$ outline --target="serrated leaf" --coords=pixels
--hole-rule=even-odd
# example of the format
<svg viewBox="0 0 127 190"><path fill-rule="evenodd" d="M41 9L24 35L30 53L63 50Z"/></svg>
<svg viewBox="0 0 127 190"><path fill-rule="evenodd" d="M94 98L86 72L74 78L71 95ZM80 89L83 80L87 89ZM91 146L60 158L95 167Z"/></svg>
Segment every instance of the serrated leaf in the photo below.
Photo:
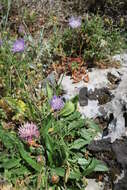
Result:
<svg viewBox="0 0 127 190"><path fill-rule="evenodd" d="M71 114L75 111L75 107L73 103L70 101L66 102L66 103L63 108L59 113L59 116L67 116Z"/></svg>

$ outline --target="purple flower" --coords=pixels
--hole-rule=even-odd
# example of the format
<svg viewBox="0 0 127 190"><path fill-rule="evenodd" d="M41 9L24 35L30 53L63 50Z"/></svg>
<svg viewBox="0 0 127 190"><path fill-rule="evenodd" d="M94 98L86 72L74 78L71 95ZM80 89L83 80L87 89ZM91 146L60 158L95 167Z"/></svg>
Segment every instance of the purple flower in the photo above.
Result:
<svg viewBox="0 0 127 190"><path fill-rule="evenodd" d="M61 110L64 106L64 102L60 97L54 96L53 96L50 103L52 109L56 111Z"/></svg>
<svg viewBox="0 0 127 190"><path fill-rule="evenodd" d="M14 53L19 52L23 52L25 47L25 44L24 39L19 39L14 42L12 50Z"/></svg>
<svg viewBox="0 0 127 190"><path fill-rule="evenodd" d="M33 123L27 123L29 122L26 123L22 126L19 127L18 131L20 138L22 138L24 140L28 141L28 142L32 140L34 138L38 138L40 134L38 129L36 125Z"/></svg>
<svg viewBox="0 0 127 190"><path fill-rule="evenodd" d="M0 40L0 45L1 47L3 43L1 39Z"/></svg>
<svg viewBox="0 0 127 190"><path fill-rule="evenodd" d="M77 28L81 26L81 19L82 18L78 17L77 18L72 16L69 20L69 26L72 28Z"/></svg>

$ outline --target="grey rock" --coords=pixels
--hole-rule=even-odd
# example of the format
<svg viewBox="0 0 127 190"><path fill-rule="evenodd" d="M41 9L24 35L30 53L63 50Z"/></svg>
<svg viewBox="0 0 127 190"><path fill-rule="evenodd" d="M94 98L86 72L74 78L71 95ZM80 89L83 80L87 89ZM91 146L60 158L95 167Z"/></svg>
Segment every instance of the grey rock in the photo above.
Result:
<svg viewBox="0 0 127 190"><path fill-rule="evenodd" d="M64 76L62 80L61 85L62 89L66 92L66 96L69 100L70 99L79 93L79 90L83 88L84 89L80 92L84 91L80 95L78 106L78 109L83 116L84 117L86 117L94 119L98 117L103 115L104 118L110 120L110 116L112 113L114 120L109 122L108 123L109 134L104 138L111 138L111 142L113 142L117 139L119 139L126 135L127 117L125 113L127 109L127 73L127 53L122 53L124 54L117 55L112 58L121 62L121 66L122 67L118 68L98 69L96 68L91 69L91 72L87 73L89 74L89 83L84 83L83 81L79 81L81 82L75 84L71 78L70 76ZM122 110L125 106L126 110ZM115 86L115 88L113 87L111 86ZM99 111L102 110L104 111Z"/></svg>
<svg viewBox="0 0 127 190"><path fill-rule="evenodd" d="M108 127L107 127L105 128L104 128L102 136L102 138L108 135L109 134Z"/></svg>
<svg viewBox="0 0 127 190"><path fill-rule="evenodd" d="M87 87L84 87L80 89L79 94L79 102L80 106L87 106L88 104L87 90Z"/></svg>
<svg viewBox="0 0 127 190"><path fill-rule="evenodd" d="M89 145L88 146L88 150L92 151L93 152L105 152L106 151L111 152L111 144L110 139L102 139L102 140L90 142L92 143Z"/></svg>
<svg viewBox="0 0 127 190"><path fill-rule="evenodd" d="M104 139L96 141L91 142L90 146L89 144L88 146L88 150L92 151L93 152L103 152L108 151L106 152L111 152L113 153L115 158L120 165L121 165L124 170L127 170L127 138L125 138L121 140L116 140L116 141L112 143L110 142L110 138L106 139Z"/></svg>
<svg viewBox="0 0 127 190"><path fill-rule="evenodd" d="M106 103L111 101L112 97L111 92L107 89L109 88L100 88L102 89L98 89L96 93L97 95L96 94L99 104L101 105L106 104Z"/></svg>
<svg viewBox="0 0 127 190"><path fill-rule="evenodd" d="M79 100L80 106L87 106L88 104L88 98L87 97L83 97L85 98L81 100L80 98Z"/></svg>
<svg viewBox="0 0 127 190"><path fill-rule="evenodd" d="M88 92L87 90L87 87L82 87L84 88L81 88L79 92L79 95L82 99L85 95L86 97Z"/></svg>
<svg viewBox="0 0 127 190"><path fill-rule="evenodd" d="M113 190L127 190L127 173L126 171L124 178L120 180L117 184L114 185Z"/></svg>
<svg viewBox="0 0 127 190"><path fill-rule="evenodd" d="M95 92L97 90L96 87L94 91L90 89L88 92L89 101L90 100L97 100L97 96Z"/></svg>
<svg viewBox="0 0 127 190"><path fill-rule="evenodd" d="M127 138L126 138L123 140L114 142L112 145L112 149L114 153L118 163L122 165L123 169L127 169Z"/></svg>
<svg viewBox="0 0 127 190"><path fill-rule="evenodd" d="M110 83L114 84L118 84L121 80L120 77L118 77L110 72L108 74L107 72L107 77L110 82Z"/></svg>

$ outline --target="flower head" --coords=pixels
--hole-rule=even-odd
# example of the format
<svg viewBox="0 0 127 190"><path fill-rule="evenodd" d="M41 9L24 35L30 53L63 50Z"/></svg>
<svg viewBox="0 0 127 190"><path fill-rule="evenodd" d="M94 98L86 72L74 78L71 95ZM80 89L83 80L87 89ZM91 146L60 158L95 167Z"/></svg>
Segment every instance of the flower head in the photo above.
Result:
<svg viewBox="0 0 127 190"><path fill-rule="evenodd" d="M18 52L23 52L25 47L25 44L24 39L18 39L18 41L17 39L13 45L12 51L15 53Z"/></svg>
<svg viewBox="0 0 127 190"><path fill-rule="evenodd" d="M64 102L60 97L54 96L53 96L51 100L50 104L53 110L57 111L62 109L64 106Z"/></svg>
<svg viewBox="0 0 127 190"><path fill-rule="evenodd" d="M22 138L24 140L28 141L28 142L32 140L34 138L38 138L40 134L38 129L37 126L33 123L27 123L29 122L25 123L22 127L21 125L18 130L20 138Z"/></svg>
<svg viewBox="0 0 127 190"><path fill-rule="evenodd" d="M72 16L69 20L69 26L72 28L77 28L81 26L81 19L82 18L78 17L77 18Z"/></svg>

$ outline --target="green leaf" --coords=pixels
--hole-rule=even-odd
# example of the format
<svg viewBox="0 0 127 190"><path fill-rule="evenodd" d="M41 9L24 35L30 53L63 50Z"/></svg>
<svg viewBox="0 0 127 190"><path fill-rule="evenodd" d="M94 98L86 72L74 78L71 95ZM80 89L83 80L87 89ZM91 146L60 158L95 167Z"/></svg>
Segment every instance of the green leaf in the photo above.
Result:
<svg viewBox="0 0 127 190"><path fill-rule="evenodd" d="M80 134L82 138L87 139L85 140L89 141L89 143L93 140L97 133L94 129L88 129L85 128L81 129L82 130L78 133Z"/></svg>
<svg viewBox="0 0 127 190"><path fill-rule="evenodd" d="M51 99L53 95L53 91L49 85L47 81L46 87L47 95L49 100L51 100Z"/></svg>
<svg viewBox="0 0 127 190"><path fill-rule="evenodd" d="M107 166L101 162L101 161L96 159L92 159L88 167L85 169L84 174L86 176L87 176L94 171L103 172L107 172L108 170Z"/></svg>
<svg viewBox="0 0 127 190"><path fill-rule="evenodd" d="M0 131L0 139L6 148L9 149L10 147L10 149L14 147L14 143L15 139L13 139L13 135L12 137L11 133L9 137L8 133L5 132L2 128L1 126ZM11 140L11 138L12 138L12 139Z"/></svg>
<svg viewBox="0 0 127 190"><path fill-rule="evenodd" d="M101 130L97 124L92 120L90 119L86 119L85 121L85 125L87 125L89 129L90 128L91 128L98 132L101 132Z"/></svg>
<svg viewBox="0 0 127 190"><path fill-rule="evenodd" d="M13 169L10 171L17 175L26 175L30 174L30 171L24 166L20 166L19 168Z"/></svg>
<svg viewBox="0 0 127 190"><path fill-rule="evenodd" d="M73 121L80 118L81 116L80 112L76 111L71 115L70 115L63 120L68 121Z"/></svg>
<svg viewBox="0 0 127 190"><path fill-rule="evenodd" d="M0 152L0 162L2 162L6 160L7 159L7 155L6 151L4 152Z"/></svg>
<svg viewBox="0 0 127 190"><path fill-rule="evenodd" d="M96 171L101 172L105 172L110 170L108 168L102 161L94 159L96 164L95 169L94 167L94 171L95 171L98 172Z"/></svg>
<svg viewBox="0 0 127 190"><path fill-rule="evenodd" d="M85 166L84 170L85 170L83 173L83 175L87 176L94 171L96 164L94 160L95 159L91 159L91 160L88 167L86 168Z"/></svg>
<svg viewBox="0 0 127 190"><path fill-rule="evenodd" d="M45 138L45 142L46 150L48 158L48 160L51 166L53 162L53 160L54 148L54 144L51 137L47 134Z"/></svg>
<svg viewBox="0 0 127 190"><path fill-rule="evenodd" d="M45 141L46 149L47 149L51 152L53 152L54 146L54 144L52 139L47 133L47 136L45 138L46 143Z"/></svg>
<svg viewBox="0 0 127 190"><path fill-rule="evenodd" d="M84 119L81 119L77 121L71 121L73 122L69 124L68 129L70 131L74 129L78 129L83 127L84 125Z"/></svg>
<svg viewBox="0 0 127 190"><path fill-rule="evenodd" d="M55 145L54 150L52 156L53 154L53 158L55 165L59 167L60 166L63 164L67 156L66 155L66 151L65 147L61 144L60 143L59 141L57 145Z"/></svg>
<svg viewBox="0 0 127 190"><path fill-rule="evenodd" d="M79 149L83 147L89 143L89 142L83 139L78 139L74 141L70 148L71 149Z"/></svg>
<svg viewBox="0 0 127 190"><path fill-rule="evenodd" d="M11 158L13 159L10 159L2 164L1 165L3 168L8 169L9 169L20 166L20 163L21 159Z"/></svg>
<svg viewBox="0 0 127 190"><path fill-rule="evenodd" d="M89 158L88 160L84 158L79 158L78 160L78 164L81 165L85 166L89 164L90 162Z"/></svg>
<svg viewBox="0 0 127 190"><path fill-rule="evenodd" d="M106 165L102 164L98 164L95 168L94 171L105 172L105 171L109 171L108 167Z"/></svg>
<svg viewBox="0 0 127 190"><path fill-rule="evenodd" d="M51 173L55 174L61 177L64 177L65 176L65 172L66 172L64 168L60 167L56 168L53 168L51 171ZM81 178L81 174L79 170L78 171L74 170L70 172L69 179L80 179Z"/></svg>
<svg viewBox="0 0 127 190"><path fill-rule="evenodd" d="M40 130L42 137L45 139L48 134L48 131L50 127L51 129L54 122L54 117L50 117L52 116L50 114L49 116L45 118L43 122L43 126L44 126L46 127L42 127Z"/></svg>
<svg viewBox="0 0 127 190"><path fill-rule="evenodd" d="M41 166L34 160L30 157L30 156L25 150L22 143L20 141L17 145L18 148L22 158L26 161L29 166L30 166L35 170L39 172L41 168Z"/></svg>
<svg viewBox="0 0 127 190"><path fill-rule="evenodd" d="M60 116L67 116L71 114L75 111L75 107L73 103L70 101L66 102L66 103L63 108L59 113Z"/></svg>
<svg viewBox="0 0 127 190"><path fill-rule="evenodd" d="M69 178L72 179L80 180L81 178L81 174L79 170L74 170L70 172L70 174Z"/></svg>
<svg viewBox="0 0 127 190"><path fill-rule="evenodd" d="M51 169L51 173L55 174L61 177L64 177L65 173L65 169L61 167L59 167Z"/></svg>

